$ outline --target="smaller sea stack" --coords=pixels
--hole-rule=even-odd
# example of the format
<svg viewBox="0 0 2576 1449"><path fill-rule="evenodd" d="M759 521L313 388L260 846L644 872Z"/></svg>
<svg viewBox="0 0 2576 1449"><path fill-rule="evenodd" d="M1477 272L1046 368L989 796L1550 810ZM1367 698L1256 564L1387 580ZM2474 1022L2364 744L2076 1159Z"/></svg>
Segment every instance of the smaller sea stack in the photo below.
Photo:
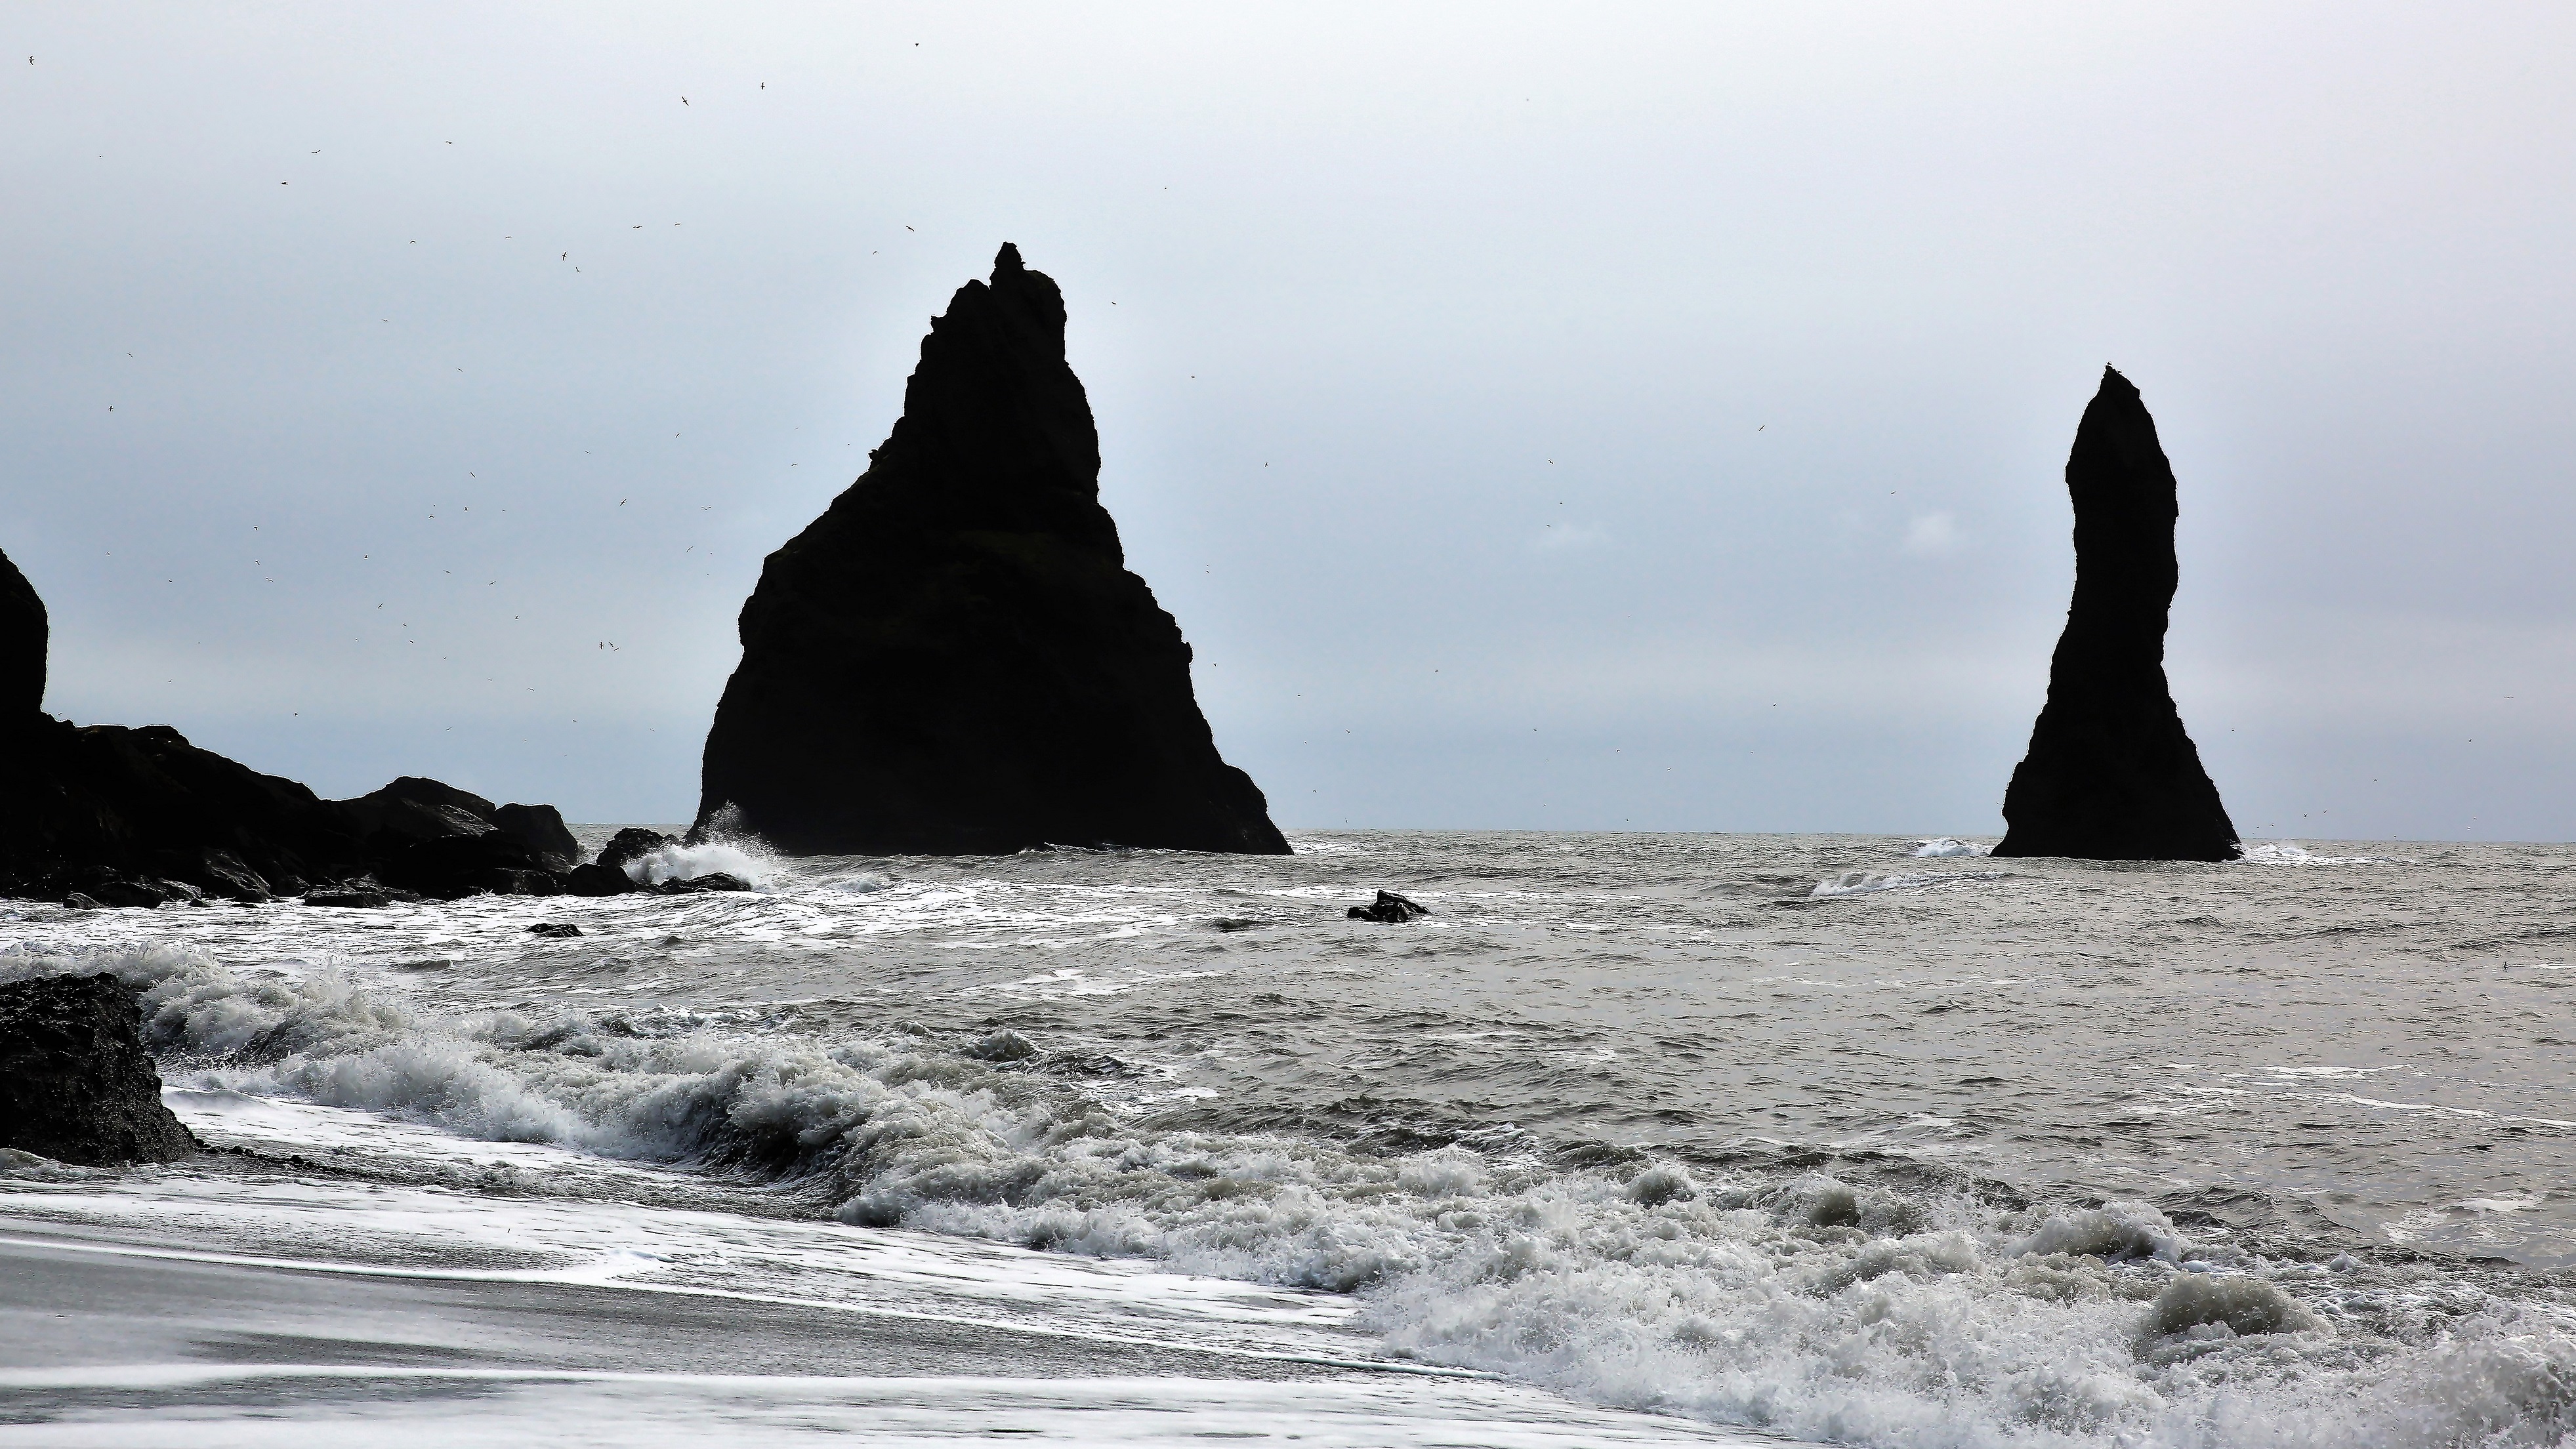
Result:
<svg viewBox="0 0 2576 1449"><path fill-rule="evenodd" d="M2073 503L2076 580L2066 626L2053 656L2049 690L2026 756L2012 776L2002 810L2009 830L1993 854L2123 860L2230 860L2240 855L2239 839L2172 701L2164 665L2164 642L2179 573L2174 538L2178 509L2176 481L2138 390L2107 366L2099 389L2083 415L2064 475Z"/></svg>

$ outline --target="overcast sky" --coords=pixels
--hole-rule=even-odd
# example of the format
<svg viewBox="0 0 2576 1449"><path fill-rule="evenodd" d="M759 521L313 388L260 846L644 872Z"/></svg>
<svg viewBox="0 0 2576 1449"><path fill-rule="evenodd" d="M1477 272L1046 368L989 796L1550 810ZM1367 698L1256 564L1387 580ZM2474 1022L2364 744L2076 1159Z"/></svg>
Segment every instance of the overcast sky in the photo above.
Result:
<svg viewBox="0 0 2576 1449"><path fill-rule="evenodd" d="M52 610L51 712L86 722L173 723L199 743L342 796L415 772L595 821L687 819L702 740L761 560L847 486L891 425L926 322L1007 238L1062 284L1127 554L1197 649L1196 688L1223 752L1260 781L1282 825L1988 832L2039 705L2072 574L2063 458L2105 361L2141 387L2181 481L2182 581L2168 656L2182 715L2249 838L2576 838L2576 488L2576 265L2576 11L2564 6L1501 6L1438 7L13 6L1 12L0 539Z"/></svg>

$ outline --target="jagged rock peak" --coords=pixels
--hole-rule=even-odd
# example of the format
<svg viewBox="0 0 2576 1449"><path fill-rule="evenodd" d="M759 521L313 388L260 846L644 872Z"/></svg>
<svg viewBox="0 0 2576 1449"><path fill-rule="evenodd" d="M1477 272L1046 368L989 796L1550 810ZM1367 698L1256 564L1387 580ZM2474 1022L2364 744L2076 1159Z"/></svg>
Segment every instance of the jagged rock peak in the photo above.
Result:
<svg viewBox="0 0 2576 1449"><path fill-rule="evenodd" d="M48 615L39 595L5 553L0 553L0 731L31 720L41 709L46 679L48 639Z"/></svg>
<svg viewBox="0 0 2576 1449"><path fill-rule="evenodd" d="M1005 243L988 279L962 285L924 339L900 417L860 478L813 523L769 557L739 620L745 654L725 691L706 745L697 834L719 819L796 853L997 853L1062 843L1274 853L1287 850L1250 778L1221 760L1190 687L1191 650L1143 580L1126 571L1115 523L1098 501L1099 444L1086 393L1065 360L1066 310L1058 286Z"/></svg>
<svg viewBox="0 0 2576 1449"><path fill-rule="evenodd" d="M2239 839L2172 701L2163 663L2168 617L2180 574L2174 545L2178 486L2140 393L2117 369L2108 368L2083 415L2065 473L2075 518L2076 581L2064 631L2053 655L2049 691L2025 758L2014 772L2003 807L2009 831L1995 855L2133 859L2227 860L2239 855Z"/></svg>

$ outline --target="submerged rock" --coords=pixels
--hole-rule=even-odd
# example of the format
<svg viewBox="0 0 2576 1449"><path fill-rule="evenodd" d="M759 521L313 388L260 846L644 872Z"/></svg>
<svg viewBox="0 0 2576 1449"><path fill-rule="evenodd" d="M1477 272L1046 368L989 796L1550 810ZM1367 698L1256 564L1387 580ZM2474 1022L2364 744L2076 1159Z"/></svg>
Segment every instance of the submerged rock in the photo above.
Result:
<svg viewBox="0 0 2576 1449"><path fill-rule="evenodd" d="M963 1050L962 1054L969 1058L994 1062L1013 1062L1026 1060L1040 1055L1039 1049L1019 1033L1006 1029L995 1031Z"/></svg>
<svg viewBox="0 0 2576 1449"><path fill-rule="evenodd" d="M579 937L584 934L580 926L573 923L556 923L549 922L530 925L526 929L527 933L543 938L562 939Z"/></svg>
<svg viewBox="0 0 2576 1449"><path fill-rule="evenodd" d="M726 687L705 746L697 835L731 805L741 828L793 853L1001 854L1058 842L1278 854L1288 850L1251 778L1222 761L1191 690L1189 645L1142 579L1126 570L1116 525L1098 500L1099 443L1084 389L1065 361L1065 311L1057 286L1004 245L990 280L961 287L924 341L899 420L864 474L805 530L770 556L739 620L744 658Z"/></svg>
<svg viewBox="0 0 2576 1449"><path fill-rule="evenodd" d="M158 1073L141 1039L142 1015L134 992L111 974L54 976L0 985L0 1145L83 1166L168 1161L200 1150L199 1144L161 1100Z"/></svg>
<svg viewBox="0 0 2576 1449"><path fill-rule="evenodd" d="M2012 776L2002 808L2009 830L1993 855L2226 861L2240 854L2239 839L2171 699L2163 662L2169 610L2179 580L2174 540L2178 511L2176 482L2136 388L2109 368L2083 416L2065 472L2075 516L2076 580L2067 623L2053 657L2049 690L2026 756Z"/></svg>
<svg viewBox="0 0 2576 1449"><path fill-rule="evenodd" d="M719 872L685 879L673 879L651 884L636 886L638 890L667 895L674 895L719 892L748 892L756 889L751 883L728 873Z"/></svg>
<svg viewBox="0 0 2576 1449"><path fill-rule="evenodd" d="M1381 889L1371 904L1347 908L1346 918L1391 923L1405 922L1430 914L1429 909L1400 895Z"/></svg>

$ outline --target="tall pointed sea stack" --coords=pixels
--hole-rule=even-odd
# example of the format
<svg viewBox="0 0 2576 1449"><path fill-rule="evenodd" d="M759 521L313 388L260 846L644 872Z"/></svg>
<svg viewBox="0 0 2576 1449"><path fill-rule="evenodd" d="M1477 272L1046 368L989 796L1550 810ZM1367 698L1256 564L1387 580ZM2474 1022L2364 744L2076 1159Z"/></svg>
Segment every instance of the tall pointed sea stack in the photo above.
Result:
<svg viewBox="0 0 2576 1449"><path fill-rule="evenodd" d="M1056 843L1286 854L1255 783L1221 759L1190 687L1191 650L1143 580L1126 570L1115 524L1098 500L1099 445L1085 391L1065 361L1065 312L1058 287L1005 244L989 283L966 283L925 338L900 419L864 474L813 523L771 556L739 618L744 657L721 698L705 748L698 827L736 824L793 853L999 854Z"/></svg>
<svg viewBox="0 0 2576 1449"><path fill-rule="evenodd" d="M2175 479L2136 388L2108 367L2099 389L2083 415L2065 473L2075 516L2076 581L2067 623L2053 657L2049 690L2026 756L2011 778L2003 808L2009 831L1995 855L2227 861L2240 853L2238 837L2172 701L2163 664L2169 609L2179 581L2174 541L2178 509Z"/></svg>

